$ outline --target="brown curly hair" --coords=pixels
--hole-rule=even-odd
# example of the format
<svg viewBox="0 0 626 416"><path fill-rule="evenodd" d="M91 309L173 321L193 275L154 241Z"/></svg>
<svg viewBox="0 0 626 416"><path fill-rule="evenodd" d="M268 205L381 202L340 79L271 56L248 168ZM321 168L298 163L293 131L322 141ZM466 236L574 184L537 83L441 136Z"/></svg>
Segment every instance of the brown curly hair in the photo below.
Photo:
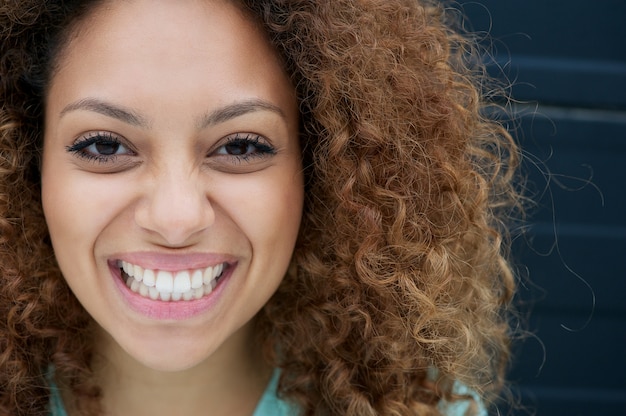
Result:
<svg viewBox="0 0 626 416"><path fill-rule="evenodd" d="M301 112L301 134L306 182L305 211L292 267L278 291L258 316L259 337L265 342L269 361L281 369L280 393L299 404L305 415L437 415L440 400L454 401L453 381L461 381L491 404L503 387L511 334L509 319L515 280L507 257L508 235L505 224L521 203L516 186L518 148L502 125L484 117L484 109L490 107L478 51L441 4L430 0L241 0L241 5L266 31L296 86ZM72 34L72 28L101 0L79 1L6 0L0 7L0 284L0 415L46 415L48 411L48 373L52 367L58 379L64 380L82 414L97 414L100 392L90 372L92 321L72 294L56 266L41 208L38 166L42 141L44 96L57 55Z"/></svg>

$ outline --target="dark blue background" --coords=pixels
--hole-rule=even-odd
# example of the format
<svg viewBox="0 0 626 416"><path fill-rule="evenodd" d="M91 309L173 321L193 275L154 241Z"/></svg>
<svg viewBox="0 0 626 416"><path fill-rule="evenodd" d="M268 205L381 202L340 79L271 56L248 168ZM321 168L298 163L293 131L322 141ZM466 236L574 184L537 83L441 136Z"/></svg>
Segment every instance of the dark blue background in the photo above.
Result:
<svg viewBox="0 0 626 416"><path fill-rule="evenodd" d="M468 18L467 26L475 31L490 32L485 44L491 44L495 63L489 70L498 77L505 75L513 84L512 93L516 103L511 104L518 125L514 132L528 156L524 164L529 190L535 194L537 206L529 212L529 230L526 236L516 240L513 253L523 279L519 297L520 309L527 314L527 326L536 336L517 345L514 366L510 375L526 409L513 411L516 416L527 414L569 416L626 415L626 0L579 1L555 0L461 0L459 7Z"/></svg>

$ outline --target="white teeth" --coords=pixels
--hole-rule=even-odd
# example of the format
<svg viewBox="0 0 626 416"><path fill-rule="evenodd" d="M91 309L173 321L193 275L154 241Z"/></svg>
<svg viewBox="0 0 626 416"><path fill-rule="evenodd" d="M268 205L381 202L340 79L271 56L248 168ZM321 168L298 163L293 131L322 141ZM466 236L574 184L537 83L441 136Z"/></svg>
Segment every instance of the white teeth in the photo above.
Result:
<svg viewBox="0 0 626 416"><path fill-rule="evenodd" d="M204 294L206 295L211 293L213 289L212 285L208 284L210 285L207 285L203 286L204 290Z"/></svg>
<svg viewBox="0 0 626 416"><path fill-rule="evenodd" d="M143 283L147 286L151 287L155 286L156 282L154 270L146 269L144 270L143 279Z"/></svg>
<svg viewBox="0 0 626 416"><path fill-rule="evenodd" d="M213 267L208 267L203 269L185 270L174 272L159 270L144 269L140 266L123 261L118 261L117 265L121 268L126 275L126 285L132 291L142 296L153 300L174 301L199 299L208 294L216 287L218 278L223 272L224 264L219 264Z"/></svg>
<svg viewBox="0 0 626 416"><path fill-rule="evenodd" d="M149 288L145 284L141 284L140 282L139 290L139 294L144 297L148 297L149 293Z"/></svg>
<svg viewBox="0 0 626 416"><path fill-rule="evenodd" d="M203 275L203 283L208 286L213 279L213 267L208 267L204 270Z"/></svg>
<svg viewBox="0 0 626 416"><path fill-rule="evenodd" d="M143 279L143 275L144 271L143 268L137 265L134 265L133 270L132 269L133 273L132 276L130 273L128 274L135 278L134 279L141 282Z"/></svg>
<svg viewBox="0 0 626 416"><path fill-rule="evenodd" d="M194 271L191 277L191 288L196 289L201 288L203 284L203 271L198 269Z"/></svg>
<svg viewBox="0 0 626 416"><path fill-rule="evenodd" d="M155 288L157 287L150 287L149 290L149 295L152 300L157 300L159 297L159 291Z"/></svg>
<svg viewBox="0 0 626 416"><path fill-rule="evenodd" d="M155 286L159 292L166 292L170 293L174 291L174 280L171 272L165 271L159 271L156 276ZM145 275L144 278L145 280Z"/></svg>
<svg viewBox="0 0 626 416"><path fill-rule="evenodd" d="M185 293L191 289L191 280L189 272L185 271L176 274L173 283L173 292Z"/></svg>
<svg viewBox="0 0 626 416"><path fill-rule="evenodd" d="M223 264L220 264L213 268L213 275L212 280L216 278L217 276L221 275L221 274L223 270Z"/></svg>

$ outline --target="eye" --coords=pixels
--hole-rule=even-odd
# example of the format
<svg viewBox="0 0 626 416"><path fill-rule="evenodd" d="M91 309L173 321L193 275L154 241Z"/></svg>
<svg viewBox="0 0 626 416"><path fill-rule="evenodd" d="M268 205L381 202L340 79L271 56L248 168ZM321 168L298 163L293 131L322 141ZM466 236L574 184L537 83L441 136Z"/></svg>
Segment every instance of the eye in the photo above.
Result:
<svg viewBox="0 0 626 416"><path fill-rule="evenodd" d="M72 145L67 147L68 151L75 154L80 157L90 160L105 162L113 160L115 157L125 155L136 155L129 147L122 143L122 139L110 132L94 132L80 138Z"/></svg>
<svg viewBox="0 0 626 416"><path fill-rule="evenodd" d="M262 157L272 155L276 153L275 149L260 136L252 134L237 134L227 138L227 143L219 147L213 154L220 156L231 156L240 159L246 160L252 157Z"/></svg>

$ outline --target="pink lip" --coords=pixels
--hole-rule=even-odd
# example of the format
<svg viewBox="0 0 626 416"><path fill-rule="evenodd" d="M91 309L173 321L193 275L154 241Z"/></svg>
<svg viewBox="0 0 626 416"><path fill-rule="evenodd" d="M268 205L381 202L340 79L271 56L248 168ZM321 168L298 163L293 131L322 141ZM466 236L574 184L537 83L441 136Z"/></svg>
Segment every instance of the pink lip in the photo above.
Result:
<svg viewBox="0 0 626 416"><path fill-rule="evenodd" d="M175 271L204 268L217 265L223 263L234 264L237 260L232 256L224 254L214 253L196 253L180 254L149 252L136 252L132 253L122 253L117 255L111 256L111 261L115 264L117 260L122 260L144 268L156 270Z"/></svg>
<svg viewBox="0 0 626 416"><path fill-rule="evenodd" d="M177 256L148 253L135 253L133 254L125 254L109 261L109 268L113 276L113 280L125 303L134 311L139 314L152 319L166 321L177 321L189 319L202 314L210 309L217 303L233 272L236 267L236 262L229 262L230 267L226 268L218 284L212 292L197 300L169 302L145 298L131 291L123 281L120 270L117 266L117 260L122 260L148 268L172 271L208 267L225 261L226 256L218 255L193 254L189 255ZM182 260L187 258L187 262Z"/></svg>

